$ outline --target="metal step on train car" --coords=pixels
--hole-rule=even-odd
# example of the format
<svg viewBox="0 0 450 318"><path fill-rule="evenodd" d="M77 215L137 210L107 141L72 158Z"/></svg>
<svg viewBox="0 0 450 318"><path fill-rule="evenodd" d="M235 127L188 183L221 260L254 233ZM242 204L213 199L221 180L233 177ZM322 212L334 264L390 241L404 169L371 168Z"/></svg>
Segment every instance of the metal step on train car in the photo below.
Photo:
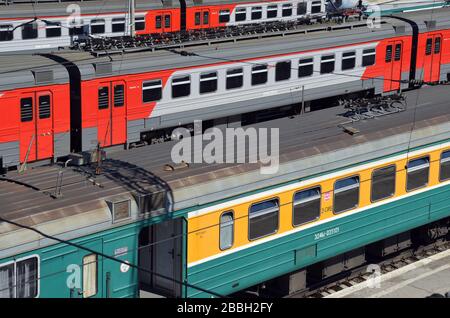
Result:
<svg viewBox="0 0 450 318"><path fill-rule="evenodd" d="M246 1L242 0L230 1L204 0L200 1L183 0L177 1L155 1L135 0L135 10L129 10L129 1L119 0L108 1L74 1L70 2L50 1L7 1L8 5L0 6L0 52L27 50L38 50L71 46L76 40L88 37L116 37L135 34L136 35L163 34L194 31L198 30L241 26L249 24L283 22L303 20L307 22L326 18L325 0L300 0ZM134 28L130 27L134 15Z"/></svg>
<svg viewBox="0 0 450 318"><path fill-rule="evenodd" d="M311 266L350 251L355 259L364 259L364 247L373 243L394 250L392 237L431 224L450 217L450 116L448 110L449 86L437 86L406 92L407 109L402 112L352 124L354 135L338 127L344 120L342 106L242 128L280 128L280 153L278 170L271 174L261 174L262 163L188 164L170 170L172 143L117 152L97 164L81 166L46 166L30 169L24 173L14 172L0 178L0 297L136 297L142 294L172 297L217 297L231 294L282 276L301 271L316 275ZM444 226L448 232L448 223L440 222ZM337 272L335 267L325 273Z"/></svg>
<svg viewBox="0 0 450 318"><path fill-rule="evenodd" d="M437 83L448 80L450 72L450 48L448 44L450 21L448 8L431 16L420 12L401 15L402 20L385 17L379 28L369 29L365 23L353 22L345 27L310 33L297 32L253 38L245 37L239 40L209 42L204 45L188 47L162 47L158 50L141 50L128 54L104 54L97 57L85 52L65 51L39 55L0 56L0 109L12 115L0 117L0 167L9 168L28 162L39 161L55 161L71 153L89 152L99 147L127 147L144 142L150 142L154 135L176 126L191 125L194 120L214 120L220 118L240 122L240 114L292 105L300 109L307 109L314 100L351 94L366 94L383 95L414 87L416 83Z"/></svg>

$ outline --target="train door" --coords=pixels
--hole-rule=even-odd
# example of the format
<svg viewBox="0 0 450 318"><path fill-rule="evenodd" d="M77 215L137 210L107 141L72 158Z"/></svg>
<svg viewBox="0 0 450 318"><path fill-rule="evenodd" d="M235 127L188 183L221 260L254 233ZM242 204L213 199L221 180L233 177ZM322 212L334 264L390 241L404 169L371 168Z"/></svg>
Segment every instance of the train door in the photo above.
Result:
<svg viewBox="0 0 450 318"><path fill-rule="evenodd" d="M431 35L427 37L426 41L423 71L424 72L423 79L426 82L438 82L440 79L441 52L442 42L442 36L438 34L434 35Z"/></svg>
<svg viewBox="0 0 450 318"><path fill-rule="evenodd" d="M157 33L168 33L172 32L173 25L173 21L172 12L170 11L160 11L156 13L155 18L155 28Z"/></svg>
<svg viewBox="0 0 450 318"><path fill-rule="evenodd" d="M38 160L51 158L53 155L54 140L53 123L53 113L52 96L51 92L43 91L44 92L22 94L20 97L20 162Z"/></svg>
<svg viewBox="0 0 450 318"><path fill-rule="evenodd" d="M385 80L384 91L391 91L400 89L400 82L401 78L402 66L403 45L402 41L389 41L386 47L385 64L386 62L385 73Z"/></svg>
<svg viewBox="0 0 450 318"><path fill-rule="evenodd" d="M181 297L181 287L180 282L182 278L182 228L183 224L181 219L176 219L167 221L147 227L141 230L139 237L139 266L148 269L150 272L139 272L139 280L140 290L155 295L160 295L168 297Z"/></svg>
<svg viewBox="0 0 450 318"><path fill-rule="evenodd" d="M194 24L195 28L210 28L211 24L210 19L210 10L208 9L199 9L195 11L194 16Z"/></svg>
<svg viewBox="0 0 450 318"><path fill-rule="evenodd" d="M120 81L101 83L98 89L98 139L100 146L105 147L125 143L126 139L126 115L125 82Z"/></svg>

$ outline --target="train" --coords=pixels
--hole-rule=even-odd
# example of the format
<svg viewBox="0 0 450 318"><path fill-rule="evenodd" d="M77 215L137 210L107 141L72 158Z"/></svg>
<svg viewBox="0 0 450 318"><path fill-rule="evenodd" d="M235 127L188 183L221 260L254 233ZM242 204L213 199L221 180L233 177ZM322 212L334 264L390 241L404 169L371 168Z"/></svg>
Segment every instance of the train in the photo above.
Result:
<svg viewBox="0 0 450 318"><path fill-rule="evenodd" d="M77 40L89 37L117 37L130 35L130 13L128 7L128 1L120 0L106 1L73 1L69 3L56 1L32 2L13 1L7 6L0 7L0 52L31 50L40 50L70 46ZM190 0L168 1L156 1L136 0L136 8L134 22L136 36L185 32L208 29L238 26L249 24L294 21L303 20L307 23L326 18L325 0L300 0L248 1L244 0L230 1L194 1Z"/></svg>
<svg viewBox="0 0 450 318"><path fill-rule="evenodd" d="M449 80L450 68L450 48L448 44L450 33L449 8L432 14L422 12L406 13L397 17L383 18L379 28L370 29L364 22L353 22L331 30L328 26L317 32L308 32L308 28L283 35L268 34L262 39L251 37L236 40L220 40L190 47L163 48L155 51L143 49L129 54L94 56L90 53L66 50L32 55L0 55L0 109L11 114L0 118L0 167L8 170L30 162L54 162L73 153L88 154L100 147L104 149L128 148L145 143L175 127L192 124L196 120L225 120L230 123L242 121L242 114L293 105L301 111L312 109L315 101L332 97L365 94L386 95L415 87L417 83L438 83Z"/></svg>
<svg viewBox="0 0 450 318"><path fill-rule="evenodd" d="M290 281L287 288L294 291L305 286L302 282L330 277L366 263L371 257L388 255L409 246L444 237L450 232L450 118L448 111L448 86L435 86L407 92L408 107L405 111L356 124L357 134L349 134L339 127L340 107L327 116L320 112L277 120L268 127L280 127L281 154L278 172L268 176L260 174L260 164L197 164L174 170L164 168L170 161L171 145L165 144L120 151L110 155L100 164L78 166L53 165L33 168L23 173L14 172L0 178L0 297L21 298L41 298L199 297L203 298L231 296L256 286L268 286L275 280Z"/></svg>

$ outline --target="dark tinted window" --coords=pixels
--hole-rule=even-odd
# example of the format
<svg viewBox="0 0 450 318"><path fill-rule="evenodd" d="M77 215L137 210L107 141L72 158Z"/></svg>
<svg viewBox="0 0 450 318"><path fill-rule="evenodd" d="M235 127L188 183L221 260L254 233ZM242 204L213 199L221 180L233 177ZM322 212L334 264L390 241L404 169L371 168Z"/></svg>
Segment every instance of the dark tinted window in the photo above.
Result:
<svg viewBox="0 0 450 318"><path fill-rule="evenodd" d="M391 62L392 60L392 45L388 45L386 48L386 52L385 61L387 62Z"/></svg>
<svg viewBox="0 0 450 318"><path fill-rule="evenodd" d="M262 17L262 7L252 7L251 12L251 19L254 20L261 19Z"/></svg>
<svg viewBox="0 0 450 318"><path fill-rule="evenodd" d="M218 78L216 72L211 72L209 73L205 73L200 75L200 92L201 94L205 93L214 92L217 90L217 82Z"/></svg>
<svg viewBox="0 0 450 318"><path fill-rule="evenodd" d="M426 55L431 55L432 51L433 38L432 40L432 38L428 38L426 42Z"/></svg>
<svg viewBox="0 0 450 318"><path fill-rule="evenodd" d="M440 53L441 47L441 39L440 37L436 37L435 39L435 43L434 52L436 54Z"/></svg>
<svg viewBox="0 0 450 318"><path fill-rule="evenodd" d="M100 87L98 90L98 108L101 109L107 109L109 106L109 87Z"/></svg>
<svg viewBox="0 0 450 318"><path fill-rule="evenodd" d="M294 196L293 209L293 225L296 226L318 219L320 217L321 199L320 187L311 189L297 192Z"/></svg>
<svg viewBox="0 0 450 318"><path fill-rule="evenodd" d="M33 99L30 97L26 98L22 98L21 101L21 121L24 122L28 122L33 120Z"/></svg>
<svg viewBox="0 0 450 318"><path fill-rule="evenodd" d="M112 20L112 32L116 33L117 32L124 32L125 30L125 19L123 18L115 18L113 19Z"/></svg>
<svg viewBox="0 0 450 318"><path fill-rule="evenodd" d="M114 105L115 107L119 107L124 106L124 85L120 84L116 85L114 85Z"/></svg>
<svg viewBox="0 0 450 318"><path fill-rule="evenodd" d="M234 89L239 88L243 86L243 69L241 68L237 68L235 69L227 70L226 81L226 89Z"/></svg>
<svg viewBox="0 0 450 318"><path fill-rule="evenodd" d="M82 35L86 33L85 30L87 27L88 26L80 26L78 27L73 27L69 29L69 35L72 36L78 35Z"/></svg>
<svg viewBox="0 0 450 318"><path fill-rule="evenodd" d="M143 101L144 103L156 101L160 100L162 97L162 81L160 80L154 80L152 81L148 81L143 83Z"/></svg>
<svg viewBox="0 0 450 318"><path fill-rule="evenodd" d="M203 14L203 23L204 25L208 25L209 23L209 11L204 11Z"/></svg>
<svg viewBox="0 0 450 318"><path fill-rule="evenodd" d="M314 65L313 58L306 58L304 59L300 59L299 62L298 76L300 77L304 77L311 76L313 73L314 69Z"/></svg>
<svg viewBox="0 0 450 318"><path fill-rule="evenodd" d="M252 80L252 85L258 85L267 83L268 75L267 65L257 65L252 67L252 77L251 82Z"/></svg>
<svg viewBox="0 0 450 318"><path fill-rule="evenodd" d="M17 286L16 295L17 298L33 298L37 296L38 288L38 265L37 256L29 259L16 262L16 282Z"/></svg>
<svg viewBox="0 0 450 318"><path fill-rule="evenodd" d="M297 15L305 15L307 11L307 3L305 2L299 2L297 6Z"/></svg>
<svg viewBox="0 0 450 318"><path fill-rule="evenodd" d="M279 203L277 199L271 199L273 200L265 201L260 203L254 204L250 207L249 214L249 240L252 240L275 233L278 229L278 225Z"/></svg>
<svg viewBox="0 0 450 318"><path fill-rule="evenodd" d="M314 1L312 2L311 13L313 14L320 13L321 11L321 2L319 1Z"/></svg>
<svg viewBox="0 0 450 318"><path fill-rule="evenodd" d="M321 71L320 69L321 74L331 73L334 72L335 68L335 56L333 55L328 55L326 56L322 56L321 61Z"/></svg>
<svg viewBox="0 0 450 318"><path fill-rule="evenodd" d="M275 81L280 81L289 79L291 74L291 61L284 61L282 62L278 62L276 65Z"/></svg>
<svg viewBox="0 0 450 318"><path fill-rule="evenodd" d="M237 8L235 14L235 21L239 22L240 21L245 21L246 19L246 8Z"/></svg>
<svg viewBox="0 0 450 318"><path fill-rule="evenodd" d="M334 213L340 213L357 207L359 203L359 187L360 189L359 177L356 176L348 178L339 180L335 183L334 196Z"/></svg>
<svg viewBox="0 0 450 318"><path fill-rule="evenodd" d="M57 24L60 24L55 22L55 24L47 25L46 28L46 37L49 38L56 37L60 37L62 33L61 30L61 26Z"/></svg>
<svg viewBox="0 0 450 318"><path fill-rule="evenodd" d="M12 32L13 26L11 25L0 25L0 41L9 41L13 40L13 30Z"/></svg>
<svg viewBox="0 0 450 318"><path fill-rule="evenodd" d="M375 49L365 49L364 51L363 49L362 65L363 67L368 66L374 65L376 60L376 53Z"/></svg>
<svg viewBox="0 0 450 318"><path fill-rule="evenodd" d="M155 17L155 27L158 29L162 28L162 17L163 16L159 15Z"/></svg>
<svg viewBox="0 0 450 318"><path fill-rule="evenodd" d="M292 15L292 4L283 4L282 7L282 17L287 17Z"/></svg>
<svg viewBox="0 0 450 318"><path fill-rule="evenodd" d="M232 247L234 239L234 215L232 211L228 212L226 212L221 215L220 220L220 232L219 236L220 248L222 250L228 249L228 248Z"/></svg>
<svg viewBox="0 0 450 318"><path fill-rule="evenodd" d="M15 268L14 262L10 264L1 266L0 269L0 298L14 298L15 296L15 282L16 280L14 270L14 266Z"/></svg>
<svg viewBox="0 0 450 318"><path fill-rule="evenodd" d="M201 23L201 12L195 12L195 14L194 21L196 26L200 25Z"/></svg>
<svg viewBox="0 0 450 318"><path fill-rule="evenodd" d="M171 15L165 15L164 18L165 23L165 27L168 28L171 26Z"/></svg>
<svg viewBox="0 0 450 318"><path fill-rule="evenodd" d="M38 37L38 28L37 23L29 23L22 26L22 39L34 39Z"/></svg>
<svg viewBox="0 0 450 318"><path fill-rule="evenodd" d="M442 153L440 163L440 180L441 182L450 179L450 151L447 151Z"/></svg>
<svg viewBox="0 0 450 318"><path fill-rule="evenodd" d="M190 77L188 76L180 76L182 77L174 78L172 81L172 98L176 98L188 96L190 93Z"/></svg>
<svg viewBox="0 0 450 318"><path fill-rule="evenodd" d="M267 8L267 18L276 18L277 16L278 10L278 6L276 5L269 5Z"/></svg>
<svg viewBox="0 0 450 318"><path fill-rule="evenodd" d="M41 119L50 118L51 116L51 100L49 95L45 95L43 96L39 96L39 118Z"/></svg>
<svg viewBox="0 0 450 318"><path fill-rule="evenodd" d="M230 10L220 10L219 15L219 22L222 23L226 23L230 21Z"/></svg>
<svg viewBox="0 0 450 318"><path fill-rule="evenodd" d="M429 160L428 156L423 158L415 159L408 162L407 169L407 191L409 191L423 187L428 184L429 170Z"/></svg>
<svg viewBox="0 0 450 318"><path fill-rule="evenodd" d="M402 45L400 44L396 44L395 47L395 54L394 59L395 61L399 61L401 58L402 49Z"/></svg>
<svg viewBox="0 0 450 318"><path fill-rule="evenodd" d="M356 62L356 52L345 52L343 53L342 62L342 70L347 70L355 68Z"/></svg>
<svg viewBox="0 0 450 318"><path fill-rule="evenodd" d="M145 17L136 17L135 20L135 29L136 31L140 31L145 30Z"/></svg>
<svg viewBox="0 0 450 318"><path fill-rule="evenodd" d="M371 198L372 202L373 202L393 196L395 192L396 166L392 164L392 166L382 168L375 170L372 175L371 194Z"/></svg>
<svg viewBox="0 0 450 318"><path fill-rule="evenodd" d="M94 34L100 34L105 33L105 22L103 19L99 19L97 20L92 20L91 23L91 33Z"/></svg>

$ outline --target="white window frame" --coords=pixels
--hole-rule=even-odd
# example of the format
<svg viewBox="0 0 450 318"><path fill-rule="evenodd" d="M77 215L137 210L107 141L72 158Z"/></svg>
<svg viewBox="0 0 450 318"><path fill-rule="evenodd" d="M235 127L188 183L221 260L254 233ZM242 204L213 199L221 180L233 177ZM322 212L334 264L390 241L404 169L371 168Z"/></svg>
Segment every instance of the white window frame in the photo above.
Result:
<svg viewBox="0 0 450 318"><path fill-rule="evenodd" d="M27 256L11 260L7 262L3 263L0 264L0 268L6 266L13 264L14 264L14 268L13 272L14 278L13 298L17 298L17 263L20 262L25 261L29 259L36 258L37 262L37 277L36 279L37 283L36 290L37 288L36 296L32 298L39 298L40 294L40 262L41 264L40 256L37 254L33 254Z"/></svg>

